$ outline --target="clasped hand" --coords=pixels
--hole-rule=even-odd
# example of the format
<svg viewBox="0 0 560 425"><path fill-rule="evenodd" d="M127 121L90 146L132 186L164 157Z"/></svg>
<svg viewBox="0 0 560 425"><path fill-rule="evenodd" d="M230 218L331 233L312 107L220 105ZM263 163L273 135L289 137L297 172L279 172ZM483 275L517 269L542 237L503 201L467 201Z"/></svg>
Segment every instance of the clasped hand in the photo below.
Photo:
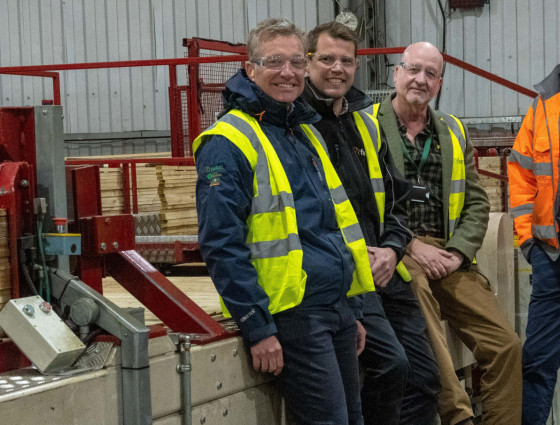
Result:
<svg viewBox="0 0 560 425"><path fill-rule="evenodd" d="M463 262L462 254L454 251L447 251L422 242L417 239L413 239L409 244L407 248L407 254L422 267L428 279L435 280L443 278L453 273L460 267Z"/></svg>
<svg viewBox="0 0 560 425"><path fill-rule="evenodd" d="M391 248L367 247L367 248L370 265L371 270L375 285L382 288L385 287L390 280L395 270L397 259L395 251Z"/></svg>

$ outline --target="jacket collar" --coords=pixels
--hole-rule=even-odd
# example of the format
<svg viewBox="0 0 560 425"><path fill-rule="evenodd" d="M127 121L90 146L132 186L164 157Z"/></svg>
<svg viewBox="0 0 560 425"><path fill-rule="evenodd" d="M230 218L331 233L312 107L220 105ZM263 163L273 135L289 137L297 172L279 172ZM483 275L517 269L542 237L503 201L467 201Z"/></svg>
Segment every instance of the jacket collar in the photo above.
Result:
<svg viewBox="0 0 560 425"><path fill-rule="evenodd" d="M226 87L222 94L224 103L224 111L219 115L221 116L233 109L238 109L252 116L256 117L259 121L269 123L281 127L287 127L292 128L300 124L312 124L320 120L320 116L300 96L288 107L284 104L276 101L265 93L252 81L247 76L246 72L241 68L237 73L226 82Z"/></svg>
<svg viewBox="0 0 560 425"><path fill-rule="evenodd" d="M333 104L334 100L332 98L324 97L308 78L306 78L306 85L302 97L323 117L335 118L336 116L333 111ZM363 92L352 86L345 96L348 107L346 113L350 113L364 109L371 105L373 103L372 99ZM345 114L341 114L342 117Z"/></svg>
<svg viewBox="0 0 560 425"><path fill-rule="evenodd" d="M534 86L536 90L543 99L546 100L560 92L560 64L558 64L550 74L543 80L539 83Z"/></svg>

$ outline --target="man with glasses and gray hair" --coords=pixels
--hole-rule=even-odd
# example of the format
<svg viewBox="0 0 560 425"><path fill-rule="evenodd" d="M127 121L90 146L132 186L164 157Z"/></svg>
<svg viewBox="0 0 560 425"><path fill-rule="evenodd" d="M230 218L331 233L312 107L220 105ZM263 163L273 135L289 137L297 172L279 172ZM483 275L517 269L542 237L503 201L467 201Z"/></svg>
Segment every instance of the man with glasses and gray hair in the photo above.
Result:
<svg viewBox="0 0 560 425"><path fill-rule="evenodd" d="M366 425L432 425L436 415L437 397L440 387L437 365L428 340L426 326L419 304L409 283L410 276L401 261L412 235L407 227L406 205L407 185L396 176L386 142L376 119L362 110L373 104L372 99L353 86L355 74L359 65L356 34L349 28L336 21L316 26L308 35L309 75L303 97L323 118L315 126L324 138L332 161L357 215L368 248L371 270L377 290L363 296L363 317L361 321L366 331L366 345L360 359L364 377L361 393L364 420Z"/></svg>
<svg viewBox="0 0 560 425"><path fill-rule="evenodd" d="M304 88L307 60L304 34L288 21L280 19L267 19L250 32L247 44L249 60L226 84L224 95L225 109L219 120L194 141L193 148L198 175L196 195L201 253L223 302L223 315L233 317L250 349L254 369L274 374L281 393L297 424L363 425L359 392L358 353L364 346L364 332L358 333L357 313L348 298L374 290L366 245L355 214L324 148L324 141L312 125L321 118L300 96Z"/></svg>
<svg viewBox="0 0 560 425"><path fill-rule="evenodd" d="M479 272L474 258L484 239L489 215L489 203L476 171L473 149L466 128L456 117L432 109L429 105L442 86L443 57L436 47L425 41L408 46L394 72L395 93L373 107L373 115L377 117L385 133L394 162L412 188L407 207L409 219L408 224L415 236L409 244L403 261L412 276L412 285L426 318L430 338L439 366L442 388L438 403L442 425L472 424L473 413L469 397L456 376L441 319L446 319L450 326L473 353L481 371L482 420L484 424L501 425L519 425L521 421L521 346L519 338L499 307L487 279Z"/></svg>

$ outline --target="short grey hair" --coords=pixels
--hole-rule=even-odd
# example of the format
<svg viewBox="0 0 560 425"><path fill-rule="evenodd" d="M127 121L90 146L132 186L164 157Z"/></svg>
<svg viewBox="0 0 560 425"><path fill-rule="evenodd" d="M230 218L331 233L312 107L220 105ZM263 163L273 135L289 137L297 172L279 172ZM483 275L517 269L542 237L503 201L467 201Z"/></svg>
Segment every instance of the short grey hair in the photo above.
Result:
<svg viewBox="0 0 560 425"><path fill-rule="evenodd" d="M247 51L249 60L257 59L259 57L259 49L262 43L280 36L288 37L293 36L297 37L301 42L304 54L306 53L307 49L306 38L305 33L294 24L286 19L282 18L269 18L259 23L256 28L252 29L249 34L247 41Z"/></svg>

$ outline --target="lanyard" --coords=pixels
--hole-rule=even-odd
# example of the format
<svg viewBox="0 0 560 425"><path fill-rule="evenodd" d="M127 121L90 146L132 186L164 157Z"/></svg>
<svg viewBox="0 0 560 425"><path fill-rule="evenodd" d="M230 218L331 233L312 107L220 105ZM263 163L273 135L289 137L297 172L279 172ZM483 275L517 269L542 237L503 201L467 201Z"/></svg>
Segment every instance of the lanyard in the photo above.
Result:
<svg viewBox="0 0 560 425"><path fill-rule="evenodd" d="M418 182L422 181L420 176L426 164L430 149L432 140L431 135L425 142L420 163L418 167L411 157L406 146L404 142L401 137L401 147L404 155L410 163L416 167L418 171Z"/></svg>

